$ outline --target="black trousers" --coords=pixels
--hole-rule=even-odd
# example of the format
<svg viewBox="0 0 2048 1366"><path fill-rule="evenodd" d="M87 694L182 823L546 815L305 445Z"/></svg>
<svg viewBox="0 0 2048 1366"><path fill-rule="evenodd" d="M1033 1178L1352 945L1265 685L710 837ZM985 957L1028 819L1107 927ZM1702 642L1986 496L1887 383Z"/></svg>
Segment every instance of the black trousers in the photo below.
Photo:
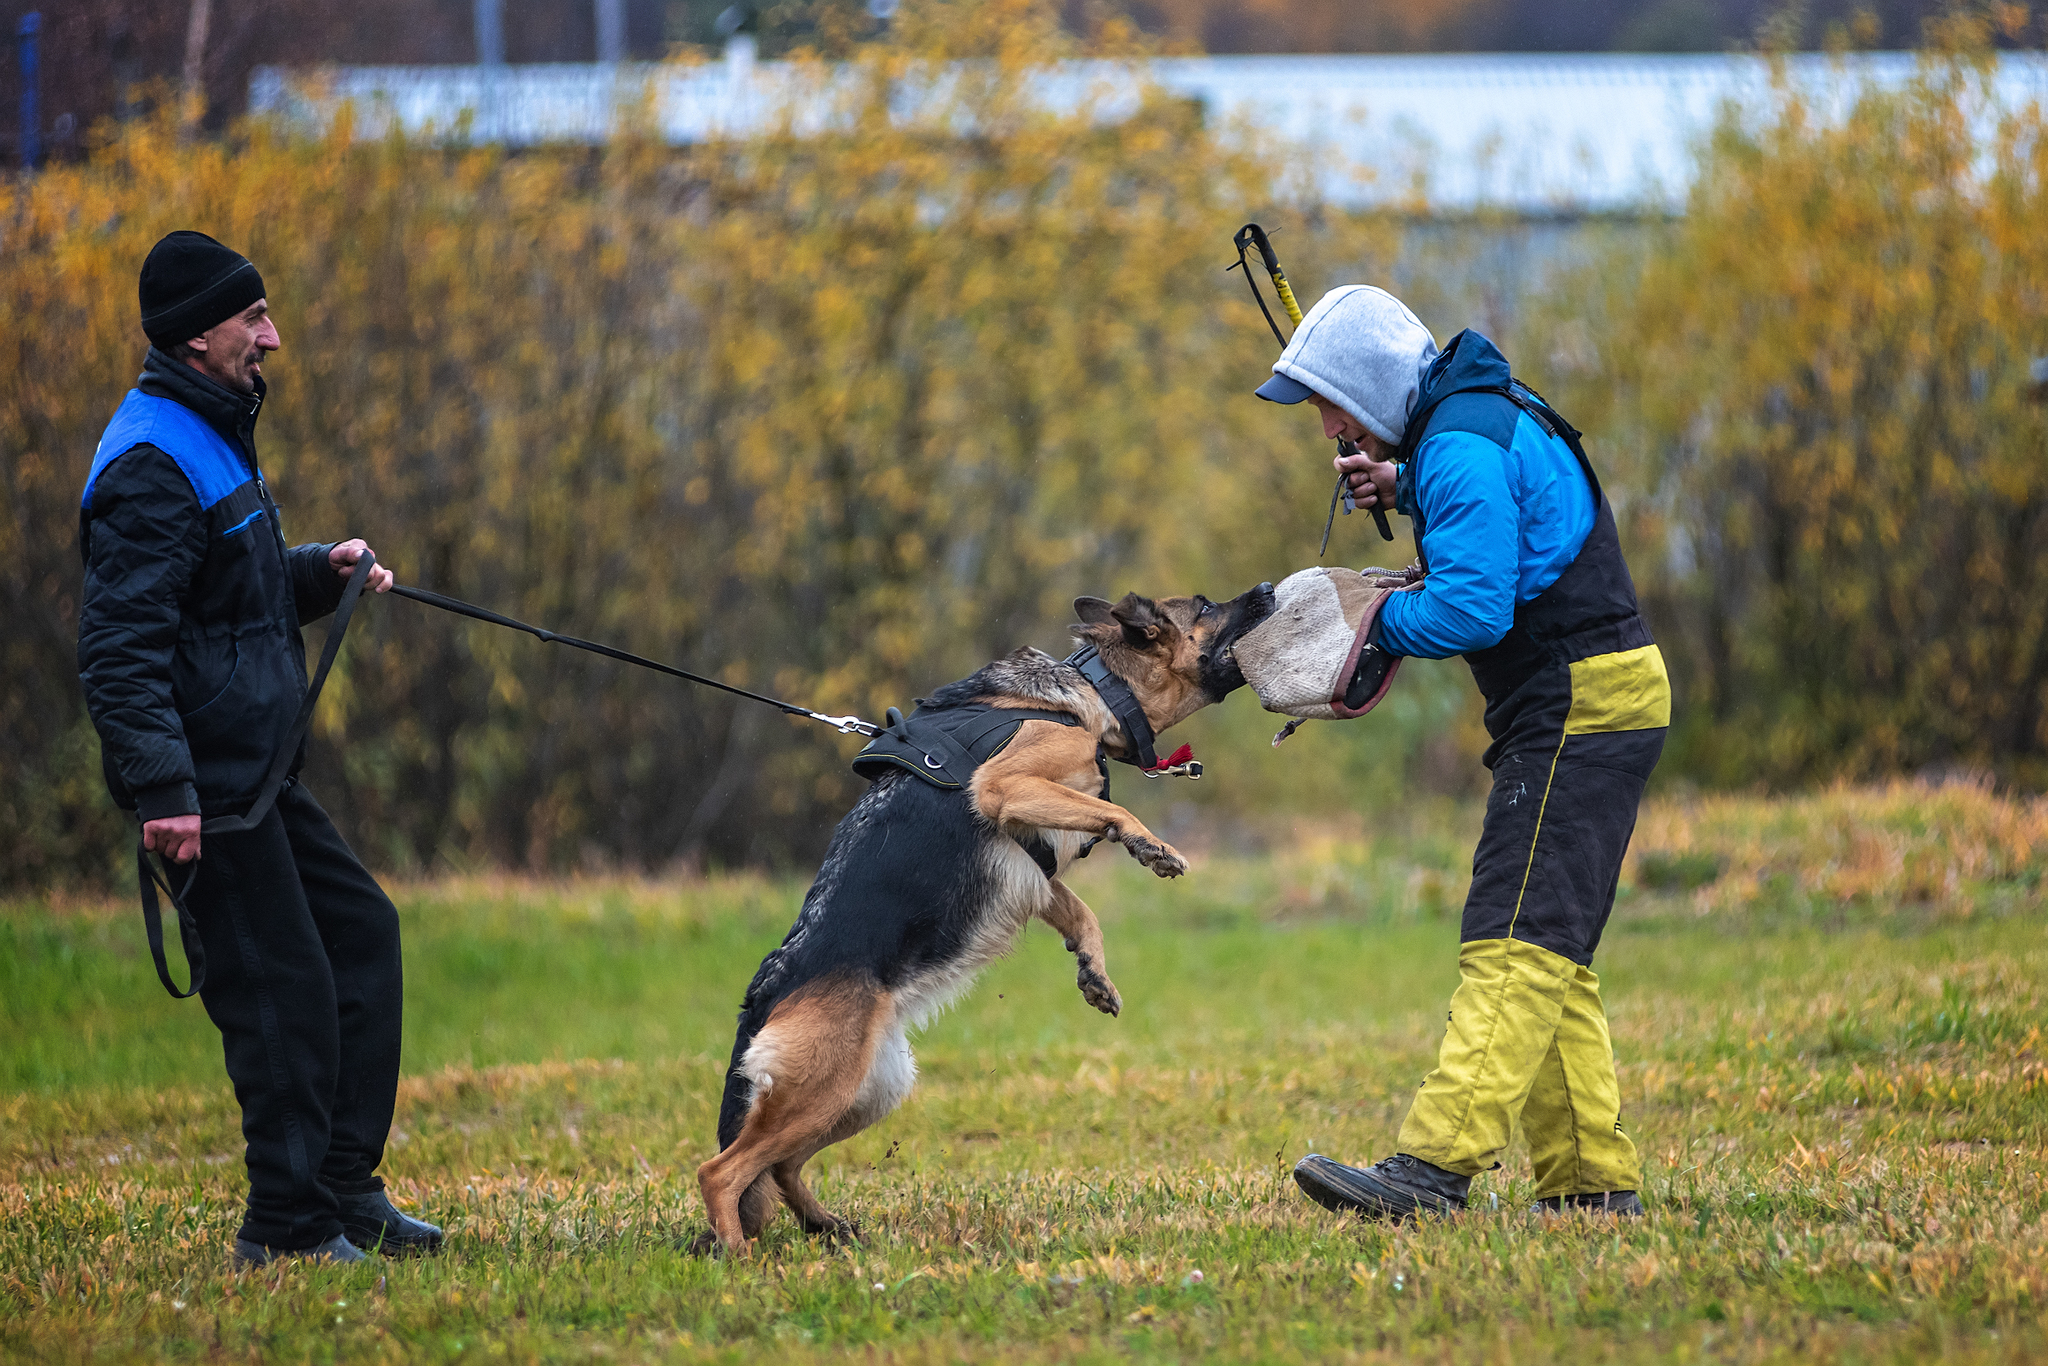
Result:
<svg viewBox="0 0 2048 1366"><path fill-rule="evenodd" d="M1482 835L1474 857L1474 876L1463 913L1461 941L1512 939L1533 943L1581 966L1590 965L1611 912L1623 859L1632 836L1645 784L1661 753L1667 731L1659 728L1547 737L1541 746L1518 746L1496 758Z"/></svg>
<svg viewBox="0 0 2048 1366"><path fill-rule="evenodd" d="M308 1249L340 1233L335 1196L381 1189L377 1171L391 1123L399 1068L402 991L398 917L394 907L301 783L282 791L271 814L252 832L204 837L198 874L187 902L199 926L208 964L201 999L222 1036L226 1066L242 1111L250 1189L241 1238L282 1249Z"/></svg>

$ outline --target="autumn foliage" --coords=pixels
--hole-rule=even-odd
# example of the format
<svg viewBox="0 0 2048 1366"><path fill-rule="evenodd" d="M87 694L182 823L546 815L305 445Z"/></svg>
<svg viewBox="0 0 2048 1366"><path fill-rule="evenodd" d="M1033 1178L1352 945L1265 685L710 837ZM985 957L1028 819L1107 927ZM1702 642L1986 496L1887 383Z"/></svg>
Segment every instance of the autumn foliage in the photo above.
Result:
<svg viewBox="0 0 2048 1366"><path fill-rule="evenodd" d="M1682 221L1658 239L1641 268L1609 269L1554 304L1548 320L1592 339L1591 359L1560 387L1612 457L1641 584L1679 687L1680 719L1667 760L1711 782L1797 784L1828 776L1872 777L1930 767L1988 772L2035 789L2048 779L2048 409L2029 362L2048 353L2048 143L2039 106L2001 112L1988 101L1984 72L1966 51L1928 53L1919 77L1901 90L1866 95L1841 119L1823 120L1814 97L1781 90L1776 111L1746 111L1723 122Z"/></svg>
<svg viewBox="0 0 2048 1366"><path fill-rule="evenodd" d="M1061 41L1029 6L995 5L861 54L837 131L672 149L628 131L604 147L523 152L354 136L346 123L316 140L250 126L228 141L182 145L166 124L132 127L89 162L0 189L0 312L11 353L0 366L1 592L21 610L0 646L1 808L16 834L0 883L100 875L120 839L74 682L78 494L99 433L142 360L133 278L150 244L168 228L203 227L258 261L283 334L258 443L294 541L364 534L405 580L836 712L876 715L1025 642L1061 650L1077 593L1238 591L1287 562L1270 531L1292 510L1298 555L1325 484L1299 430L1250 397L1274 350L1225 265L1230 232L1274 194L1258 159L1220 145L1185 104L1155 97L1119 121L1039 111L1020 83ZM391 599L358 619L316 724L315 782L373 861L404 867L435 858L535 866L808 856L856 790L846 738L732 699ZM982 59L925 120L893 120L886 100L915 58L964 54Z"/></svg>
<svg viewBox="0 0 2048 1366"><path fill-rule="evenodd" d="M0 885L102 879L122 844L74 679L78 495L98 434L141 364L134 272L153 240L173 227L204 228L258 261L284 335L258 440L294 541L366 535L405 580L836 712L875 715L1024 642L1059 651L1077 593L1236 591L1309 563L1329 489L1311 419L1249 398L1274 349L1226 262L1233 228L1263 218L1305 290L1389 277L1404 227L1288 200L1285 157L1219 132L1124 68L1103 93L1141 97L1129 116L1047 112L1029 97L1029 71L1071 50L1046 11L1023 0L907 11L890 43L857 50L835 126L675 149L625 128L605 146L506 153L448 138L310 136L259 126L184 144L170 123L130 124L87 161L0 186L0 593L11 606L0 644ZM1937 55L1922 81L1826 121L1793 97L1725 125L1684 219L1556 288L1509 350L1591 437L1680 693L1669 773L1734 784L1960 765L2036 785L2048 771L2044 412L2025 398L2025 360L2047 348L2040 121L2009 117L1986 142L1970 62ZM848 739L747 704L391 600L359 618L315 727L314 784L377 865L647 866L808 858L855 792ZM1240 814L1319 810L1474 768L1467 684L1419 669L1408 692L1365 724L1320 727L1276 756L1249 701L1218 710L1236 770L1189 797ZM933 58L975 58L926 118L892 116L890 93ZM1442 338L1466 325L1422 284L1408 292ZM1334 554L1405 560L1352 522Z"/></svg>

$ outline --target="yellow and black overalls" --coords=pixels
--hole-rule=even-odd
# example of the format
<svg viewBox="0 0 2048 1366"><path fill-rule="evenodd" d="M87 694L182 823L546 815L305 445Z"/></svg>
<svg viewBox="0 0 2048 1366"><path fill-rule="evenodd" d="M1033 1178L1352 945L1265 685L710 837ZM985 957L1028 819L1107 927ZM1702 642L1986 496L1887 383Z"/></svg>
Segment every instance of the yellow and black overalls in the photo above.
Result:
<svg viewBox="0 0 2048 1366"><path fill-rule="evenodd" d="M1443 430L1490 431L1526 412L1572 449L1596 498L1594 524L1576 558L1550 587L1515 609L1513 625L1499 644L1465 656L1485 699L1492 784L1461 928L1460 975L1437 1065L1425 1080L1400 1131L1398 1150L1463 1176L1495 1166L1519 1123L1529 1142L1539 1197L1640 1189L1637 1150L1622 1128L1614 1058L1592 959L1610 913L1644 785L1660 755L1671 713L1665 665L1638 607L1611 508L1574 429L1524 386L1511 382L1488 389L1425 395L1408 428L1410 451Z"/></svg>

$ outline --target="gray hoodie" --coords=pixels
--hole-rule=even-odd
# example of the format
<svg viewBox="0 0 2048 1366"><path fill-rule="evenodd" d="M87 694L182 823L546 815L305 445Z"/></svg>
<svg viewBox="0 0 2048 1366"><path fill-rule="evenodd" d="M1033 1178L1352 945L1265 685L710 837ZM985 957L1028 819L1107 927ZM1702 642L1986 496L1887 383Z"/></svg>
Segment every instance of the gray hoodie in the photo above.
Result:
<svg viewBox="0 0 2048 1366"><path fill-rule="evenodd" d="M1349 284L1327 292L1306 315L1273 369L1334 402L1386 443L1399 445L1417 397L1421 374L1439 353L1432 334L1403 303L1381 288Z"/></svg>

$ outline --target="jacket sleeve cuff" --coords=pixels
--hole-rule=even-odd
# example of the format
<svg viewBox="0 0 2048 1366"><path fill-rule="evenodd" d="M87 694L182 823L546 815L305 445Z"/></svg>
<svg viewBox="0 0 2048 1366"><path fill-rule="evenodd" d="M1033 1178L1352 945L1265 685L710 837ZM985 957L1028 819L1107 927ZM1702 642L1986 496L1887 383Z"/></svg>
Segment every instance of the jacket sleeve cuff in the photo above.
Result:
<svg viewBox="0 0 2048 1366"><path fill-rule="evenodd" d="M195 786L190 782L173 782L138 791L137 795L136 814L144 822L198 813L200 809Z"/></svg>
<svg viewBox="0 0 2048 1366"><path fill-rule="evenodd" d="M334 543L312 543L293 547L290 552L296 603L302 626L332 613L338 605L347 583L337 574L329 559Z"/></svg>

